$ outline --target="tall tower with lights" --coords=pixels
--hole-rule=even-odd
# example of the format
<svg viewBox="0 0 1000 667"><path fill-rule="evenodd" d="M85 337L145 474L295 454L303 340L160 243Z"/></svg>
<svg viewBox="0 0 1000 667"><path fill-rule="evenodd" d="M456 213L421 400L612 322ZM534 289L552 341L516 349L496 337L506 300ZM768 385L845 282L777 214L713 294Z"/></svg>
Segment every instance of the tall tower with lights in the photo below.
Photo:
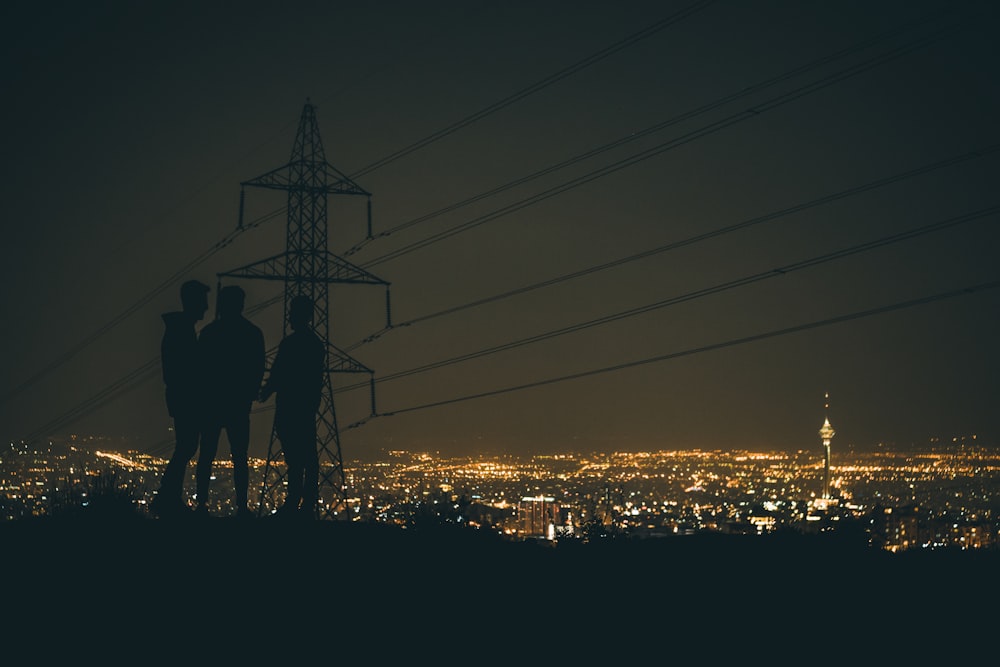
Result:
<svg viewBox="0 0 1000 667"><path fill-rule="evenodd" d="M835 432L831 425L828 417L829 407L829 395L827 392L824 397L825 401L824 407L825 415L824 423L819 432L824 448L824 480L822 497L825 501L830 499L830 487L831 475L830 471L831 457L831 442Z"/></svg>
<svg viewBox="0 0 1000 667"><path fill-rule="evenodd" d="M288 316L292 300L299 295L309 296L315 305L314 332L326 346L326 371L321 403L317 416L317 447L320 461L319 501L315 511L318 518L342 518L346 516L347 490L331 380L331 373L365 373L369 375L371 390L371 411L375 414L373 372L330 341L329 286L333 284L364 284L382 286L386 291L387 326L390 326L388 283L328 251L328 199L331 195L368 198L368 237L371 237L371 194L327 162L320 136L314 105L307 100L302 112L289 163L241 184L240 227L243 215L243 188L252 187L284 191L287 197L286 248L282 253L217 275L220 280L225 277L276 281L284 284L285 336L288 332ZM258 514L272 511L283 499L286 474L279 465L280 448L272 427ZM269 367L277 350L268 353Z"/></svg>

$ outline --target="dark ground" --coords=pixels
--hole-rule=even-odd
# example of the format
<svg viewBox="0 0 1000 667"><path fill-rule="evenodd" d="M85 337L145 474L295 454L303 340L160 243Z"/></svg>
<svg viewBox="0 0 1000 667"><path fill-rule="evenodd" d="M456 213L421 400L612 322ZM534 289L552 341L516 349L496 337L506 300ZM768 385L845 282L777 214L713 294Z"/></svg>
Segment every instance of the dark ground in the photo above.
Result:
<svg viewBox="0 0 1000 667"><path fill-rule="evenodd" d="M438 528L407 530L381 525L328 522L289 525L272 519L183 521L46 518L1 523L5 647L41 664L53 664L56 655L113 657L112 663L178 662L231 664L242 655L250 665L274 660L337 663L349 657L381 665L412 659L498 664L545 658L560 663L602 664L613 660L671 662L683 653L709 664L770 656L781 664L836 655L891 659L952 655L995 644L998 551L885 553L869 548L861 532L760 537L712 535L580 543L509 542L479 531Z"/></svg>

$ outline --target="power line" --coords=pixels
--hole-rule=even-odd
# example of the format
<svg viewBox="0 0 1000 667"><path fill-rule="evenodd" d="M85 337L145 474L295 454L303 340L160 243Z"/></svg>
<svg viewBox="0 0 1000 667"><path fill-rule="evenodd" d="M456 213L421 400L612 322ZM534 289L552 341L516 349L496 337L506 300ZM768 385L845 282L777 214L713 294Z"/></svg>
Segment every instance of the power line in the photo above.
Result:
<svg viewBox="0 0 1000 667"><path fill-rule="evenodd" d="M386 165L514 103L630 46L660 31L685 19L712 4L716 0L702 0L633 34L571 65L532 84L527 87L472 114L416 142L370 164L351 175L352 179L358 178Z"/></svg>
<svg viewBox="0 0 1000 667"><path fill-rule="evenodd" d="M873 316L957 297L1000 287L1000 280L998 280L875 308L752 335L657 356L527 383L398 409L380 413L374 417L384 417L499 395L636 367L706 352L727 348ZM372 417L350 424L349 428L355 428L370 421Z"/></svg>
<svg viewBox="0 0 1000 667"><path fill-rule="evenodd" d="M498 209L387 253L362 264L365 269L390 261L460 233L500 218L641 162L745 120L756 117L766 112L847 79L925 47L937 41L954 26L941 29L931 35L920 38L890 51L834 73L759 104L671 140L646 149L629 157L570 180Z"/></svg>
<svg viewBox="0 0 1000 667"><path fill-rule="evenodd" d="M345 255L353 255L374 239L387 237L395 233L441 216L581 162L613 149L663 130L684 121L704 114L731 102L758 92L799 75L876 45L912 28L939 19L942 12L936 12L892 30L881 33L873 37L775 76L771 77L666 120L620 138L483 192L394 226L371 238L367 238L346 251Z"/></svg>
<svg viewBox="0 0 1000 667"><path fill-rule="evenodd" d="M1000 212L1000 204L987 208L939 221L803 260L684 294L525 338L390 374L374 381L381 383L436 369L576 332L654 311L748 285L833 261L974 221ZM338 391L347 391L367 386L366 382L343 387Z"/></svg>
<svg viewBox="0 0 1000 667"><path fill-rule="evenodd" d="M660 254L767 222L902 181L916 176L990 155L1000 150L1000 144L992 144L979 149L879 179L739 222L596 265L511 290L485 297L420 316L395 324L393 328L399 328L458 312L547 287ZM351 346L349 350L372 340L387 330L383 330Z"/></svg>
<svg viewBox="0 0 1000 667"><path fill-rule="evenodd" d="M58 429L63 428L94 412L145 382L156 376L158 358L139 367L101 390L86 400L27 435L22 439L28 442L32 442Z"/></svg>

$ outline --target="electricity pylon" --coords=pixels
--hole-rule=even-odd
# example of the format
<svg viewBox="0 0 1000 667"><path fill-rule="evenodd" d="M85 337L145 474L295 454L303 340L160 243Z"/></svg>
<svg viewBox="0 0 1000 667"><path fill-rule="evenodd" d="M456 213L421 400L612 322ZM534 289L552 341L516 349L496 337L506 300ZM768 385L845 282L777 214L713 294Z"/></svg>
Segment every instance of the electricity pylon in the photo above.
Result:
<svg viewBox="0 0 1000 667"><path fill-rule="evenodd" d="M368 373L371 390L371 411L375 414L374 375L371 370L332 344L330 340L328 286L334 283L383 285L386 289L387 326L391 326L389 283L330 253L328 249L328 197L332 195L368 197L367 237L371 238L371 194L326 162L314 107L307 98L303 108L289 163L241 184L239 224L242 228L244 188L253 187L287 191L287 219L286 250L282 253L217 275L223 277L284 281L283 336L288 334L288 316L292 298L301 295L309 296L315 304L314 331L327 348L326 370L321 402L317 417L317 446L320 460L318 518L344 518L347 514L347 489L331 377L334 372ZM286 472L279 464L280 446L272 426L257 515L273 511L283 500ZM276 352L274 348L268 352L268 368Z"/></svg>

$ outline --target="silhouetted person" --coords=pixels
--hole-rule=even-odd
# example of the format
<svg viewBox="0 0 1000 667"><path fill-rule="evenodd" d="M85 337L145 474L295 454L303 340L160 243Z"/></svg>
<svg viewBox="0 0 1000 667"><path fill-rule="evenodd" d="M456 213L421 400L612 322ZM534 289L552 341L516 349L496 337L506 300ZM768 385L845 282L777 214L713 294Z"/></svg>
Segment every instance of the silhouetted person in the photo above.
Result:
<svg viewBox="0 0 1000 667"><path fill-rule="evenodd" d="M301 294L292 300L289 307L288 323L293 331L281 341L273 365L261 391L260 400L265 402L272 393L276 393L274 427L286 461L288 478L285 502L278 511L281 516L296 515L305 518L313 518L317 509L319 464L318 460L316 423L324 382L326 352L324 344L311 329L314 312L313 300Z"/></svg>
<svg viewBox="0 0 1000 667"><path fill-rule="evenodd" d="M204 383L206 395L206 412L200 452L196 469L197 507L198 514L207 514L212 465L217 454L221 431L225 429L232 459L237 517L246 518L251 515L247 505L249 477L248 454L250 438L250 413L252 405L260 390L265 368L265 345L262 331L243 316L245 293L241 287L233 285L224 287L219 291L217 305L217 319L203 327L198 339L201 357L204 365Z"/></svg>
<svg viewBox="0 0 1000 667"><path fill-rule="evenodd" d="M184 282L180 289L182 311L162 314L165 328L161 343L161 366L168 412L173 421L175 441L174 450L162 476L160 488L151 508L158 517L169 517L187 513L189 509L187 502L182 498L184 479L188 464L197 452L204 413L202 372L195 326L204 316L208 308L207 294L210 290L209 286L196 280Z"/></svg>

